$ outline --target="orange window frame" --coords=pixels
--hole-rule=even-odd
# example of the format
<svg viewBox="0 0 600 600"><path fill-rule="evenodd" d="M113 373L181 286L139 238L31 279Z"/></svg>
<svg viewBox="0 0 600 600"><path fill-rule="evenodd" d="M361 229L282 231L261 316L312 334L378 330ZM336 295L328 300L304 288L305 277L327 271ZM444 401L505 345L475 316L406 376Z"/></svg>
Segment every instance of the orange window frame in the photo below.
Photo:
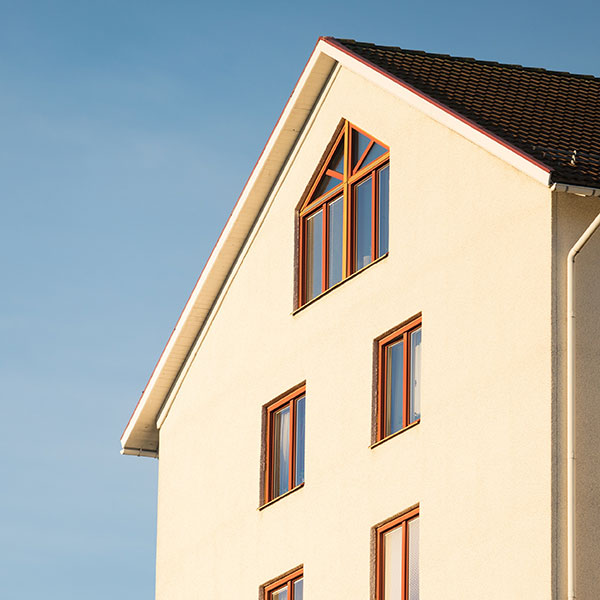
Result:
<svg viewBox="0 0 600 600"><path fill-rule="evenodd" d="M419 422L420 418L410 422L410 407L411 401L410 378L412 359L410 339L411 334L422 327L422 317L418 316L393 330L377 340L378 367L377 372L377 442L385 439ZM386 433L385 428L387 417L387 402L386 391L388 378L387 367L388 348L394 344L404 340L403 349L403 427L398 432Z"/></svg>
<svg viewBox="0 0 600 600"><path fill-rule="evenodd" d="M273 493L274 484L272 471L274 462L273 456L275 440L274 433L274 417L277 412L289 405L290 409L289 425L290 429L289 438L289 454L290 458L288 472L288 490L283 494L286 494L304 484L302 482L295 486L295 473L297 460L296 451L296 423L297 419L296 408L296 401L301 398L306 396L306 384L302 385L293 389L266 407L266 445L264 502L267 503L283 495L274 496Z"/></svg>
<svg viewBox="0 0 600 600"><path fill-rule="evenodd" d="M288 595L288 600L296 600L294 597L294 583L303 578L304 576L303 567L300 567L287 574L263 586L263 591L262 600L272 600L274 592L279 591L282 587L287 587Z"/></svg>
<svg viewBox="0 0 600 600"><path fill-rule="evenodd" d="M361 129L344 120L341 130L334 139L334 143L324 157L323 166L318 172L314 182L310 187L299 213L299 259L298 263L299 279L299 292L298 305L302 306L311 300L307 296L306 265L308 249L306 245L308 220L322 210L321 278L321 290L315 298L329 289L329 216L328 206L338 198L342 198L343 206L343 222L342 281L357 271L355 254L356 248L356 208L355 191L359 184L372 177L371 196L371 263L379 257L379 172L389 165L389 148L383 143ZM344 141L344 164L342 178L338 184L313 201L312 197L324 176L328 175L338 179L337 173L327 168L342 140ZM354 130L371 140L353 168L352 163ZM375 143L387 149L383 155L363 167L362 163Z"/></svg>
<svg viewBox="0 0 600 600"><path fill-rule="evenodd" d="M419 508L417 507L406 512L380 525L375 528L376 542L376 559L375 564L376 571L375 600L386 600L385 595L385 534L397 528L402 527L402 580L401 584L402 596L402 600L408 600L408 590L409 554L408 523L414 519L419 517Z"/></svg>

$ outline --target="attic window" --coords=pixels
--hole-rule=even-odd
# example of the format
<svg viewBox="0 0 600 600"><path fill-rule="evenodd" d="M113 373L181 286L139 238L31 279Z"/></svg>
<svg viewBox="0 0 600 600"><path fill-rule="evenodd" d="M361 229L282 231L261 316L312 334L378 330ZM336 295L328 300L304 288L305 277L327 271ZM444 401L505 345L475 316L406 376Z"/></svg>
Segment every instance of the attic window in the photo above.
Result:
<svg viewBox="0 0 600 600"><path fill-rule="evenodd" d="M389 148L365 132L346 121L323 160L323 165L316 174L299 212L300 224L299 305L306 303L388 252L389 164Z"/></svg>

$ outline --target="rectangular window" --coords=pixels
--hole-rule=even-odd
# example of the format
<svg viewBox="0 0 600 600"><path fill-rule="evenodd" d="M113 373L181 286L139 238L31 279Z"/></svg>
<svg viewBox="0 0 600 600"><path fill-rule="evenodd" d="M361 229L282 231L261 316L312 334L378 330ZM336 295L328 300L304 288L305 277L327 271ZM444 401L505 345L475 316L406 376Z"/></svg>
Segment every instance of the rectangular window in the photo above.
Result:
<svg viewBox="0 0 600 600"><path fill-rule="evenodd" d="M419 600L419 517L418 508L394 518L375 528L376 542L376 600Z"/></svg>
<svg viewBox="0 0 600 600"><path fill-rule="evenodd" d="M304 385L284 395L266 407L266 439L265 484L264 503L268 502L301 485L304 481L305 410L305 387Z"/></svg>
<svg viewBox="0 0 600 600"><path fill-rule="evenodd" d="M299 568L288 574L268 584L262 586L262 598L265 600L303 600L303 569Z"/></svg>
<svg viewBox="0 0 600 600"><path fill-rule="evenodd" d="M418 317L386 334L376 341L378 373L377 390L377 442L420 420L421 412L421 350L422 346L421 317Z"/></svg>

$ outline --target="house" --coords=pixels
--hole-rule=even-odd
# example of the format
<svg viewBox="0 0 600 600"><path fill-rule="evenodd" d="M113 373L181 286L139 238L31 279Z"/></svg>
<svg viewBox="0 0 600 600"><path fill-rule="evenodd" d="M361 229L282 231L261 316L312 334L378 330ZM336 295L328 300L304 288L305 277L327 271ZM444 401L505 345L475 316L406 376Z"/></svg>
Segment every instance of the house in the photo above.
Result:
<svg viewBox="0 0 600 600"><path fill-rule="evenodd" d="M306 599L448 600L469 598L535 600L600 598L600 454L599 283L600 235L592 236L600 206L600 79L329 38L320 38L199 279L122 436L123 454L159 457L156 597L161 600L255 598L297 600ZM574 303L576 319L568 318L568 297Z"/></svg>

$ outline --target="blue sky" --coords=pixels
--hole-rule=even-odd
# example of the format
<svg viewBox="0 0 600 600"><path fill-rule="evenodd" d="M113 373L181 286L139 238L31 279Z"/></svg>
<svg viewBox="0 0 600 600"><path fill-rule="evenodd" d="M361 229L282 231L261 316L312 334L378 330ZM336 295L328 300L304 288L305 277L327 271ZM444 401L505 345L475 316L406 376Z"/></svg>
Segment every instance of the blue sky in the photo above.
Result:
<svg viewBox="0 0 600 600"><path fill-rule="evenodd" d="M600 11L596 2L404 2L212 2L133 0L19 2L0 0L0 249L2 280L0 299L0 370L4 424L0 444L0 532L0 580L4 599L102 599L125 596L133 600L153 598L157 461L119 456L119 437L204 263L319 35L331 35L425 50L600 75L597 27Z"/></svg>

